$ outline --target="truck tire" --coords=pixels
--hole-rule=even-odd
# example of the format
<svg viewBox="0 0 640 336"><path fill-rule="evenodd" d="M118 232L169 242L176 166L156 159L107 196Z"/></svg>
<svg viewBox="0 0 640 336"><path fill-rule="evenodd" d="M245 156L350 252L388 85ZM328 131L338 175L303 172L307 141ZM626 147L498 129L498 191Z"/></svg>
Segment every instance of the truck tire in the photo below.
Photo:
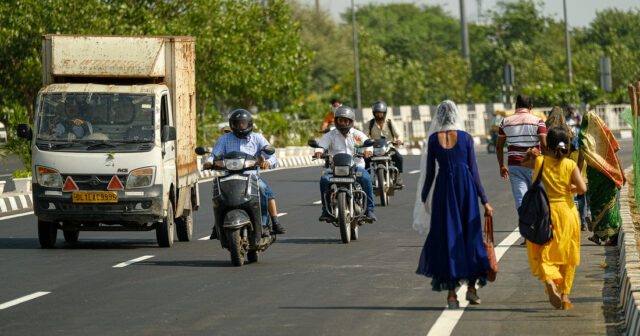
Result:
<svg viewBox="0 0 640 336"><path fill-rule="evenodd" d="M185 242L187 241L191 241L193 232L193 213L194 212L190 211L189 215L184 215L176 219L176 231L179 241Z"/></svg>
<svg viewBox="0 0 640 336"><path fill-rule="evenodd" d="M227 235L227 241L228 241L231 260L232 266L241 266L244 264L244 260L245 254L243 250L242 242L242 238L240 232L241 229L236 229L234 230L225 230L225 234Z"/></svg>
<svg viewBox="0 0 640 336"><path fill-rule="evenodd" d="M156 223L156 234L158 245L161 247L170 247L173 245L174 237L174 226L173 205L170 200L168 204L167 216L160 222Z"/></svg>
<svg viewBox="0 0 640 336"><path fill-rule="evenodd" d="M338 220L342 242L346 244L350 242L351 236L351 226L350 222L351 222L349 213L347 215L346 192L339 192L337 201L338 203Z"/></svg>
<svg viewBox="0 0 640 336"><path fill-rule="evenodd" d="M67 243L77 243L79 236L80 231L74 230L63 230L63 234L64 238Z"/></svg>
<svg viewBox="0 0 640 336"><path fill-rule="evenodd" d="M40 244L42 248L52 248L55 246L57 235L57 224L52 222L46 222L38 219L38 236Z"/></svg>
<svg viewBox="0 0 640 336"><path fill-rule="evenodd" d="M381 206L387 206L389 202L388 194L385 189L384 178L385 177L385 173L384 169L378 169L377 171L377 175L379 194L380 196Z"/></svg>

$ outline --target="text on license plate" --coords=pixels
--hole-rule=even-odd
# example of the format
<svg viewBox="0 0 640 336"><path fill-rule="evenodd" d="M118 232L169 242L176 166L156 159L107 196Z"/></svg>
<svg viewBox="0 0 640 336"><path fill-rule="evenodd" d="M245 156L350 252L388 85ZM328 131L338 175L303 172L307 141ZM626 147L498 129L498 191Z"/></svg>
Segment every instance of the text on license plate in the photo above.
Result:
<svg viewBox="0 0 640 336"><path fill-rule="evenodd" d="M117 192L113 191L107 191L103 192L73 192L72 199L73 203L115 203L118 201Z"/></svg>

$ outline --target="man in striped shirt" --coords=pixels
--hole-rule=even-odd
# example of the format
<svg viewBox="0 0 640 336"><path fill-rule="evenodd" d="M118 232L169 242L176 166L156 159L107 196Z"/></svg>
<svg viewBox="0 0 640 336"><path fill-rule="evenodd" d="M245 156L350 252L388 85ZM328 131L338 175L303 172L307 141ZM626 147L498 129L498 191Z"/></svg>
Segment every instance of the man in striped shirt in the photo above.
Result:
<svg viewBox="0 0 640 336"><path fill-rule="evenodd" d="M516 103L516 110L514 114L506 118L501 122L496 147L497 158L499 164L501 177L505 180L510 180L516 208L520 207L524 195L532 183L533 175L534 170L520 165L526 152L535 148L540 154L541 146L546 148L546 135L547 131L544 121L530 113L532 106L530 97L526 95L518 95ZM508 158L507 167L504 163L503 150L505 140L507 144Z"/></svg>

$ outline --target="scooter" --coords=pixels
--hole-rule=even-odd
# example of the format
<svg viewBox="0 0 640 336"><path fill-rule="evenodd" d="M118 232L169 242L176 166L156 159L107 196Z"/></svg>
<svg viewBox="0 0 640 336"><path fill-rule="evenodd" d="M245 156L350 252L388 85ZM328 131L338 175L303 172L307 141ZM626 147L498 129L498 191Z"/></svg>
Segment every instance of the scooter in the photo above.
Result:
<svg viewBox="0 0 640 336"><path fill-rule="evenodd" d="M357 240L359 236L359 227L366 222L366 204L367 196L360 185L356 180L358 173L355 172L355 164L352 156L345 153L339 153L331 157L325 150L320 158L325 160L325 165L328 169L324 170L322 174L333 174L329 179L329 193L323 196L325 200L326 209L331 218L328 222L339 228L342 242L346 244L353 240ZM323 148L318 145L317 140L308 140L308 146L315 148ZM366 139L362 147L369 147L373 145L373 139ZM360 153L356 153L355 157L365 157Z"/></svg>
<svg viewBox="0 0 640 336"><path fill-rule="evenodd" d="M384 136L382 138L374 140L372 157L370 158L369 173L372 178L373 190L375 195L380 197L381 205L386 207L389 203L389 196L393 196L396 190L402 189L402 186L397 186L396 181L399 175L399 172L391 159L391 146L392 142L388 142Z"/></svg>
<svg viewBox="0 0 640 336"><path fill-rule="evenodd" d="M232 264L236 266L243 266L245 258L250 262L259 262L260 252L265 251L276 240L276 236L272 234L269 223L264 231L261 220L258 174L244 174L251 170L258 170L258 160L254 156L238 151L227 153L214 159L212 170L226 171L224 176L215 177L213 181L213 209L215 221L214 229L222 247L229 250ZM270 155L276 151L272 146L265 146L261 151ZM197 147L195 151L200 156L208 153L204 147Z"/></svg>

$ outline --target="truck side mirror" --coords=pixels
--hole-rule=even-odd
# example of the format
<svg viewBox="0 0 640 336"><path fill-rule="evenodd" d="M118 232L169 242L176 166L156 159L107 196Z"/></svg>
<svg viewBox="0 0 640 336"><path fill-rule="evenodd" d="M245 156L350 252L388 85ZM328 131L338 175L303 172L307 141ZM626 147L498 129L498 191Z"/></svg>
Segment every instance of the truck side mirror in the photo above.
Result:
<svg viewBox="0 0 640 336"><path fill-rule="evenodd" d="M31 141L33 134L30 124L26 123L22 123L18 125L17 129L17 133L18 137Z"/></svg>
<svg viewBox="0 0 640 336"><path fill-rule="evenodd" d="M162 128L161 135L161 141L163 142L172 141L177 139L176 132L176 128L172 126L166 125L165 124Z"/></svg>

